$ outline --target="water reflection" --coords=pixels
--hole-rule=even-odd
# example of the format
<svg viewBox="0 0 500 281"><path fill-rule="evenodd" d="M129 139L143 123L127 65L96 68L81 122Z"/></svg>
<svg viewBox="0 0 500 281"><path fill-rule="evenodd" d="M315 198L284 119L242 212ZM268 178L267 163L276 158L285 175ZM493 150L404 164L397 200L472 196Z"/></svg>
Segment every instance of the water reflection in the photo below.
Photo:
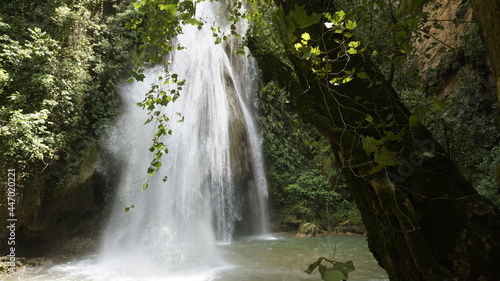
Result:
<svg viewBox="0 0 500 281"><path fill-rule="evenodd" d="M333 235L318 237L300 238L285 234L243 238L229 245L221 246L225 258L233 267L220 273L212 280L221 281L244 280L258 280L274 281L283 280L321 280L319 274L307 275L304 270L321 256L329 258L334 257L339 261L353 261L356 268L355 272L349 273L349 280L388 280L385 271L378 266L376 261L368 250L365 236Z"/></svg>

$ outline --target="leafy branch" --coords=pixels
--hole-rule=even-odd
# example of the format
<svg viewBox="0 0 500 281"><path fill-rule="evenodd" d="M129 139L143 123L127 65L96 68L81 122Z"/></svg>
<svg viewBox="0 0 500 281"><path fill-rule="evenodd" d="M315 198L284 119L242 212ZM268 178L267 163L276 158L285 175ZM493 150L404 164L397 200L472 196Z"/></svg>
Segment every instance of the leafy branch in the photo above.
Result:
<svg viewBox="0 0 500 281"><path fill-rule="evenodd" d="M132 72L128 82L143 81L145 77L144 70L145 65L164 64L172 51L184 48L174 43L176 37L181 34L183 25L194 25L200 29L205 25L203 21L195 16L196 6L200 1L156 0L148 0L144 1L135 1L134 6L139 16L132 19L127 23L127 28L138 31L142 42L140 48L143 53ZM169 72L167 63L163 70L163 74L159 75L157 81L152 84L143 101L136 104L149 113L145 125L154 121L156 128L153 138L153 143L149 149L154 155L147 170L148 177L153 177L160 169L162 165L161 157L169 152L163 140L165 137L172 134L169 124L170 119L161 109L177 99L180 95L182 88L185 84L185 80L180 79L178 74ZM141 191L147 190L149 179L142 184ZM167 176L164 176L163 181L167 181Z"/></svg>
<svg viewBox="0 0 500 281"><path fill-rule="evenodd" d="M335 261L334 259L328 259L324 257L320 257L317 261L309 265L309 267L304 271L308 274L311 274L317 268L321 275L322 280L327 281L340 281L348 279L348 273L354 271L355 269L354 265L352 261L342 262ZM322 264L322 262L326 262L326 265ZM327 266L332 265L329 267Z"/></svg>

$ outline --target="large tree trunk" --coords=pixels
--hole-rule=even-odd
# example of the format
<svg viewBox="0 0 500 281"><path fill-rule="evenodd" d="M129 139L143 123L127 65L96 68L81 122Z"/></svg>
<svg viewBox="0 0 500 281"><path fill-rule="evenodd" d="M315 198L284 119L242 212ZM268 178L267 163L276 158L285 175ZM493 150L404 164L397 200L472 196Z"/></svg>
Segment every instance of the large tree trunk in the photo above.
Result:
<svg viewBox="0 0 500 281"><path fill-rule="evenodd" d="M500 87L498 87L500 83L500 0L471 0L474 13L474 19L478 22L483 40L491 66L497 82L498 94L498 99L500 103Z"/></svg>
<svg viewBox="0 0 500 281"><path fill-rule="evenodd" d="M272 77L288 88L295 98L297 108L303 120L313 125L330 141L332 149L340 162L352 193L366 227L369 247L381 266L387 271L391 280L417 281L424 280L498 280L500 272L500 211L496 206L475 191L449 159L442 148L422 125L409 125L410 114L400 102L395 90L388 84L370 61L359 56L351 56L348 68L366 72L371 79L362 79L355 77L350 83L334 86L311 71L311 65L293 54L289 56L297 74L297 79L288 73L289 69L279 64L276 59L265 53L256 53L265 77ZM373 173L377 160L363 148L363 137L378 140L385 139L381 148L397 153L399 165L395 166L386 165L379 172ZM318 24L301 31L310 33L312 38L323 37L322 47L332 43L321 31L322 25ZM303 2L311 13L319 6ZM333 65L332 73L346 67L343 61L339 66ZM389 132L402 136L391 138ZM294 6L288 1L285 10Z"/></svg>
<svg viewBox="0 0 500 281"><path fill-rule="evenodd" d="M329 139L333 150L344 167L343 171L367 229L369 248L392 280L497 280L500 273L498 265L500 261L500 213L497 207L474 190L449 159L441 147L424 127L417 125L407 131L400 140L385 143L390 151L397 151L400 164L396 167L387 166L380 172L370 175L369 171L375 165L364 149L360 135L381 139L387 131L399 132L407 127L409 114L399 102L391 86L383 83L369 87L365 81L357 79L331 90L312 76L302 80L302 89L310 89L298 97L297 104L301 118L313 125ZM354 57L357 67L367 66L368 62ZM375 119L370 125L365 119L368 113ZM295 64L296 70L300 73L309 71ZM387 118L392 113L393 125L388 124Z"/></svg>

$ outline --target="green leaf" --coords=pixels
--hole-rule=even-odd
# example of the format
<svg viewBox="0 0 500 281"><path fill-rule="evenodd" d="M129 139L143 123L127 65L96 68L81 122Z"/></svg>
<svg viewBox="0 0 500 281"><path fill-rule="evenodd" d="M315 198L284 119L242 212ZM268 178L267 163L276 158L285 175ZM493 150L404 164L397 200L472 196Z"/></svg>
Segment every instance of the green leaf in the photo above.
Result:
<svg viewBox="0 0 500 281"><path fill-rule="evenodd" d="M323 257L319 257L317 261L309 265L309 266L304 272L308 274L311 274L321 263L325 258Z"/></svg>
<svg viewBox="0 0 500 281"><path fill-rule="evenodd" d="M348 20L348 21L345 26L346 28L347 29L352 30L356 28L357 27L357 23L354 21Z"/></svg>
<svg viewBox="0 0 500 281"><path fill-rule="evenodd" d="M331 19L333 22L338 24L339 23L344 20L345 16L345 12L342 10L337 12L336 12Z"/></svg>
<svg viewBox="0 0 500 281"><path fill-rule="evenodd" d="M391 166L395 166L399 165L399 161L397 159L397 153L389 150L384 146L382 146L379 150L375 152L374 156L375 162L380 164L382 165Z"/></svg>
<svg viewBox="0 0 500 281"><path fill-rule="evenodd" d="M379 149L379 147L383 145L383 140L377 140L371 136L367 137L362 136L361 135L363 148L367 154L369 154L375 152Z"/></svg>
<svg viewBox="0 0 500 281"><path fill-rule="evenodd" d="M409 123L410 127L412 127L416 125L428 112L430 109L428 105L421 105L423 106L416 107L413 111L412 115L409 118Z"/></svg>
<svg viewBox="0 0 500 281"><path fill-rule="evenodd" d="M433 154L430 152L423 152L423 156L428 157L426 158L431 158L435 157L434 154Z"/></svg>
<svg viewBox="0 0 500 281"><path fill-rule="evenodd" d="M351 48L346 51L347 53L352 55L357 54L357 50L353 48Z"/></svg>
<svg viewBox="0 0 500 281"><path fill-rule="evenodd" d="M322 280L327 281L339 281L346 280L347 278L347 277L343 272L329 268L322 274L321 273Z"/></svg>
<svg viewBox="0 0 500 281"><path fill-rule="evenodd" d="M158 6L160 10L166 11L173 15L175 15L177 12L177 4L159 4Z"/></svg>
<svg viewBox="0 0 500 281"><path fill-rule="evenodd" d="M293 10L290 12L290 16L293 21L298 28L305 28L312 25L317 23L321 20L322 16L323 15L314 13L310 15L308 15L304 8L304 6L300 6L296 4Z"/></svg>
<svg viewBox="0 0 500 281"><path fill-rule="evenodd" d="M359 47L360 43L360 41L352 41L348 43L348 46L354 48L355 48Z"/></svg>
<svg viewBox="0 0 500 281"><path fill-rule="evenodd" d="M346 279L348 277L348 273L354 271L355 269L354 265L352 261L349 261L345 262L337 262L333 265L331 269L340 271L345 274Z"/></svg>
<svg viewBox="0 0 500 281"><path fill-rule="evenodd" d="M412 127L413 127L421 120L416 116L413 115L409 117L409 126Z"/></svg>
<svg viewBox="0 0 500 281"><path fill-rule="evenodd" d="M321 53L320 49L318 48L320 47L315 47L310 50L311 55L316 56L320 55Z"/></svg>
<svg viewBox="0 0 500 281"><path fill-rule="evenodd" d="M356 74L358 78L363 79L368 79L369 77L367 73L365 72L359 72Z"/></svg>
<svg viewBox="0 0 500 281"><path fill-rule="evenodd" d="M150 166L147 170L147 172L149 175L150 176L154 176L154 174L155 170L151 167Z"/></svg>
<svg viewBox="0 0 500 281"><path fill-rule="evenodd" d="M310 33L303 33L301 36L301 38L307 41L309 41L311 38L309 34Z"/></svg>
<svg viewBox="0 0 500 281"><path fill-rule="evenodd" d="M386 165L376 164L374 165L373 165L371 169L368 171L368 175L372 175L382 170L385 166Z"/></svg>
<svg viewBox="0 0 500 281"><path fill-rule="evenodd" d="M343 77L342 82L343 84L347 83L353 80L353 77L349 76L344 78Z"/></svg>
<svg viewBox="0 0 500 281"><path fill-rule="evenodd" d="M134 205L130 205L130 206L123 209L125 210L123 211L128 212L135 207Z"/></svg>
<svg viewBox="0 0 500 281"><path fill-rule="evenodd" d="M323 276L323 275L327 270L326 266L325 266L321 264L319 264L318 269L321 275Z"/></svg>
<svg viewBox="0 0 500 281"><path fill-rule="evenodd" d="M402 136L401 132L396 135L393 131L384 131L385 135L383 139L385 141L400 141L402 140Z"/></svg>
<svg viewBox="0 0 500 281"><path fill-rule="evenodd" d="M162 162L160 161L155 161L157 162L153 162L152 165L153 166L157 168L158 169L162 166Z"/></svg>

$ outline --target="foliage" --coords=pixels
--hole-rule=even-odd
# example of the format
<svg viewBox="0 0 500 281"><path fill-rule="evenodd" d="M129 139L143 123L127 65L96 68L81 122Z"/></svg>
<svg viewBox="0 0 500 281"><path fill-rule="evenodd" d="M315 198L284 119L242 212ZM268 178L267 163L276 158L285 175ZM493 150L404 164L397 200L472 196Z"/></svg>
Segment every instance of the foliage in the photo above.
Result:
<svg viewBox="0 0 500 281"><path fill-rule="evenodd" d="M154 154L146 173L151 177L161 169L163 155L168 153L168 148L164 143L164 138L172 133L169 124L170 118L161 112L160 107L166 106L178 98L185 82L178 74L172 73L168 70L168 57L172 51L184 48L174 42L177 35L181 34L183 25L193 25L201 29L206 23L195 16L197 1L159 0L149 0L147 1L134 1L133 3L137 16L133 18L126 24L127 28L138 33L141 41L140 47L141 53L132 72L132 76L128 81L141 81L145 78L144 71L145 67L153 65L164 65L163 75L158 76L158 82L151 85L150 91L146 93L143 101L136 104L148 112L149 117L145 123L155 122L156 129L153 139L153 143L149 150ZM149 187L148 180L142 184L141 190L145 191ZM164 176L163 181L167 181L167 176Z"/></svg>
<svg viewBox="0 0 500 281"><path fill-rule="evenodd" d="M413 91L402 91L402 98L406 105L412 108L427 106L430 110L423 120L424 124L432 131L434 135L444 146L451 159L457 164L463 174L477 189L481 193L500 206L500 189L495 181L495 167L500 164L499 148L500 136L498 126L495 122L499 117L495 94L487 80L488 71L484 62L484 48L480 42L478 30L476 24L470 24L465 31L460 44L454 49L442 55L439 65L434 69L428 69L425 84L413 84ZM453 87L453 92L441 99L435 97L427 99L427 95L439 95L444 87ZM449 80L453 76L454 83L450 85L442 85L441 81Z"/></svg>
<svg viewBox="0 0 500 281"><path fill-rule="evenodd" d="M335 261L334 259L328 259L321 256L317 261L311 264L305 271L307 274L311 274L317 267L321 275L322 280L327 281L340 281L348 279L348 273L354 271L355 269L352 261L342 262ZM328 267L322 264L323 260L324 261L332 265Z"/></svg>
<svg viewBox="0 0 500 281"><path fill-rule="evenodd" d="M357 222L357 225L362 226L359 216L350 200L350 194L330 152L327 142L312 128L303 122L296 114L288 92L278 87L275 82L269 82L260 93L261 126L263 131L265 160L268 172L271 195L272 210L274 214L274 221L280 224L278 228L291 230L306 222L311 222L327 230L332 230L340 224L348 220Z"/></svg>
<svg viewBox="0 0 500 281"><path fill-rule="evenodd" d="M500 162L497 151L499 139L498 130L495 120L499 120L498 109L493 88L488 81L489 70L484 61L485 51L480 38L477 25L464 22L463 16L468 7L468 3L464 2L454 18L449 21L466 25L462 40L458 46L450 46L433 36L433 31L443 29L441 22L430 19L429 14L421 11L422 4L426 1L401 1L398 7L394 1L389 1L389 5L376 1L363 1L359 2L336 0L335 5L346 10L349 18L359 19L355 34L356 38L365 44L374 59L401 95L404 102L414 113L410 118L410 125L422 120L425 125L430 128L434 135L445 147L451 158L459 167L462 172L480 192L498 204L500 188L495 181L495 168ZM419 59L429 58L441 54L439 66L422 73L414 67ZM452 83L457 83L453 93L447 97L437 96L446 87L454 87ZM417 54L413 47L423 42L431 42L423 53ZM439 4L429 3L427 10L432 11L440 8ZM445 81L452 81L450 85L445 85Z"/></svg>
<svg viewBox="0 0 500 281"><path fill-rule="evenodd" d="M0 149L3 156L1 166L13 165L28 173L47 171L61 174L57 167L67 169L76 167L82 150L102 131L108 118L113 116L115 86L128 66L130 52L135 42L135 34L126 31L123 26L133 12L124 5L114 7L106 15L101 1L86 0L75 3L68 1L60 1L29 6L25 1L13 1L7 5L0 15L0 28L3 34L0 38L0 101L2 105L0 109L0 136L1 140ZM55 178L54 187L63 183Z"/></svg>
<svg viewBox="0 0 500 281"><path fill-rule="evenodd" d="M328 84L328 91L336 93L336 86L348 83L357 78L368 84L369 88L375 83L379 84L383 83L371 69L365 69L361 66L351 66L352 56L364 56L365 48L361 48L361 43L352 39L354 30L357 26L357 22L345 18L345 11L336 11L332 16L329 12L324 14L326 31L323 31L319 38L313 38L307 33L303 33L299 43L294 44L295 49L299 54L298 58L311 61L312 71L319 83ZM425 110L419 108L415 110L409 118L409 126L397 126L399 131L394 131L393 113L389 111L385 113L379 110L359 112L366 115L364 124L358 122L358 127L345 128L358 137L366 154L373 159L365 164L370 168L358 176L368 176L379 172L388 166L398 166L400 163L397 157L398 153L391 148L390 142L401 141L404 135L421 120ZM376 139L371 136L366 136L358 132L371 126L377 128L377 134L382 138ZM355 157L340 151L340 157L345 167L351 166ZM366 101L355 101L360 105ZM312 46L309 41L315 42L316 46ZM310 18L315 18L315 14L311 14Z"/></svg>

